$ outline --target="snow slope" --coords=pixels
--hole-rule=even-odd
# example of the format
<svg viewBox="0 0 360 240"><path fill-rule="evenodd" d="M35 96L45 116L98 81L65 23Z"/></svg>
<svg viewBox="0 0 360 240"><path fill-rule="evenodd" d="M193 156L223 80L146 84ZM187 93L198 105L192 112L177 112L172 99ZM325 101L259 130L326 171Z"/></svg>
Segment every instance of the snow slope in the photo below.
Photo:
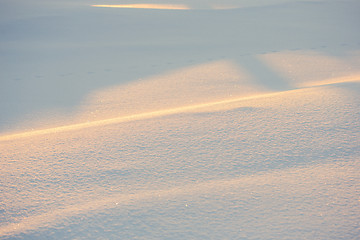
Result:
<svg viewBox="0 0 360 240"><path fill-rule="evenodd" d="M173 1L189 6L189 10L99 8L89 6L103 2L69 1L53 1L15 2L6 0L1 3L7 11L1 14L0 28L3 33L0 38L1 87L0 102L0 239L356 239L360 234L359 186L360 154L360 34L357 30L359 3L355 1L196 1Z"/></svg>

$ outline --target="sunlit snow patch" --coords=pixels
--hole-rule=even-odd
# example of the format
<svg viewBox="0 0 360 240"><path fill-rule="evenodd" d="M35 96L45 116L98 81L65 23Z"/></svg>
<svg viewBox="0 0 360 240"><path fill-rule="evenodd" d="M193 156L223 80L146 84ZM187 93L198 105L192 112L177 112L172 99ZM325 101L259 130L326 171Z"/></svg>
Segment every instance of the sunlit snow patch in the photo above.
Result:
<svg viewBox="0 0 360 240"><path fill-rule="evenodd" d="M92 5L92 7L114 8L120 8L139 9L158 9L177 10L187 10L190 8L185 5L161 4L128 4L124 5Z"/></svg>

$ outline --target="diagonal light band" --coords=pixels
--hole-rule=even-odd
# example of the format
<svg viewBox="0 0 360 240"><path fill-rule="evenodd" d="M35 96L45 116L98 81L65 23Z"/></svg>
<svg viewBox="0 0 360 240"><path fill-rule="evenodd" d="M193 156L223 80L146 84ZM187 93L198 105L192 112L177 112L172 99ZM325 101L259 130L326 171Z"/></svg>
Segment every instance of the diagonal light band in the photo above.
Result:
<svg viewBox="0 0 360 240"><path fill-rule="evenodd" d="M121 8L140 9L155 9L174 10L189 10L190 8L185 5L175 5L157 4L130 4L128 5L90 5L93 7L113 8Z"/></svg>

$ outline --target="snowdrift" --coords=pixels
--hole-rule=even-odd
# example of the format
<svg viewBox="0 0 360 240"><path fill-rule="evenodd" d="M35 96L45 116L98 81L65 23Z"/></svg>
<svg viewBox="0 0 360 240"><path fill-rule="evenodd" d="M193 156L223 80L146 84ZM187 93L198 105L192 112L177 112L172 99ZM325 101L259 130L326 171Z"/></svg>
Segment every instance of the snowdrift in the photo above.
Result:
<svg viewBox="0 0 360 240"><path fill-rule="evenodd" d="M0 141L0 239L331 239L354 239L359 236L360 134L360 34L357 27L359 3L355 1L200 1L172 1L177 6L187 6L181 8L169 7L168 2L143 1L141 6L129 7L134 2L122 1L111 7L100 1L87 2L83 1L20 2L4 1L0 21L1 36Z"/></svg>

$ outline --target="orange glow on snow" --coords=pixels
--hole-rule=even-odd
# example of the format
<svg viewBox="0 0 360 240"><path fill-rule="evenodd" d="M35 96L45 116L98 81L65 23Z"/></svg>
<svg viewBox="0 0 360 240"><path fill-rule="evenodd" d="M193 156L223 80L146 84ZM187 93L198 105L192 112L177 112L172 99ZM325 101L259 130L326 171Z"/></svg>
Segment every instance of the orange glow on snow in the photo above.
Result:
<svg viewBox="0 0 360 240"><path fill-rule="evenodd" d="M92 5L92 7L114 8L121 8L140 9L149 9L174 10L188 10L189 8L185 5L175 5L157 4L130 4L128 5Z"/></svg>
<svg viewBox="0 0 360 240"><path fill-rule="evenodd" d="M270 96L277 93L269 93L263 95L231 99L226 100L193 105L181 107L150 112L130 115L128 116L113 118L89 122L81 123L58 127L40 130L36 130L32 131L8 135L0 136L0 141L14 140L20 138L37 136L41 135L82 129L120 123L153 118L166 116L171 115L199 110L204 108L220 106L226 104L234 103L243 100L247 100Z"/></svg>
<svg viewBox="0 0 360 240"><path fill-rule="evenodd" d="M127 122L154 118L172 115L180 113L196 111L209 107L223 107L224 104L228 104L252 97L257 97L268 92L258 86L251 83L252 77L243 69L230 61L223 60L202 64L181 69L156 76L151 77L126 85L113 86L90 94L89 96L79 108L75 122L59 122L58 124L49 126L44 123L42 130L35 126L35 130L18 133L4 135L0 135L0 142L9 140L63 132Z"/></svg>

